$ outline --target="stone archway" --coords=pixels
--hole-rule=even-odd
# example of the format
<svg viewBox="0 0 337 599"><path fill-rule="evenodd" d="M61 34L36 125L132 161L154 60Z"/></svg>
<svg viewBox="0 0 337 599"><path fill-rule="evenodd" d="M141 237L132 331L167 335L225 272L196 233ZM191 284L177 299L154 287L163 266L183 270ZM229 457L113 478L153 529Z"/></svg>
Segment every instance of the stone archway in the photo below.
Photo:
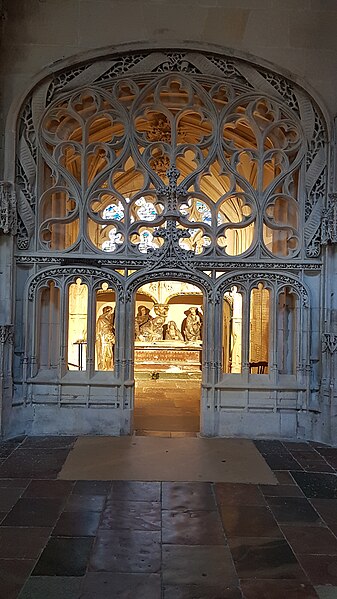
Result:
<svg viewBox="0 0 337 599"><path fill-rule="evenodd" d="M198 287L185 281L156 280L145 284L138 288L135 298L135 347L134 351L135 393L133 428L137 434L151 434L172 436L197 434L200 430L200 406L203 353L203 294Z"/></svg>
<svg viewBox="0 0 337 599"><path fill-rule="evenodd" d="M114 434L129 432L133 405L133 339L127 331L134 313L128 293L130 281L170 280L170 272L186 270L193 280L205 280L210 329L205 364L207 379L203 385L203 433L210 435L239 434L261 434L260 413L263 417L263 430L275 435L294 435L298 425L298 404L306 406L304 420L310 426L310 402L318 383L311 371L316 369L320 348L317 336L312 337L314 348L302 340L310 338L308 321L299 321L301 329L292 343L297 349L289 366L276 339L278 323L290 321L276 313L290 298L281 286L294 288L302 281L310 288L315 310L321 309L318 291L323 273L320 258L320 212L326 191L326 137L324 120L316 103L298 86L263 67L239 59L195 52L141 52L121 55L121 62L96 58L78 68L72 66L44 78L26 99L19 115L16 178L18 217L15 256L18 338L15 359L15 389L26 402L34 404L34 415L50 411L48 426L62 429L66 418L63 405L78 413L78 405L88 408L82 430L95 430L96 405L107 409L109 426L102 419L100 430L111 430L112 421ZM30 278L44 276L46 263L53 264L49 296L60 295L59 319L65 330L53 357L54 370L40 372L37 355L40 326L35 315L49 310L39 310L40 295L29 292ZM71 372L66 363L69 307L57 289L66 270L73 277L87 276L87 339L72 339L87 342L84 367ZM94 308L99 285L110 282L97 280L96 269L103 268L117 281L114 298L115 324L114 369L97 370L94 318L101 316ZM260 339L269 337L270 354L261 356L250 340L250 321L258 312L249 308L256 295L254 288L268 289L268 323ZM234 343L234 312L230 310L232 286L238 286L242 299L242 341ZM252 364L266 362L263 386ZM40 406L42 392L52 398L48 409ZM231 288L218 289L221 278L231 279ZM232 333L222 336L225 321L230 323ZM8 212L16 207L7 193ZM77 364L73 356L67 363ZM228 309L223 316L223 301ZM237 352L234 367L232 353Z"/></svg>

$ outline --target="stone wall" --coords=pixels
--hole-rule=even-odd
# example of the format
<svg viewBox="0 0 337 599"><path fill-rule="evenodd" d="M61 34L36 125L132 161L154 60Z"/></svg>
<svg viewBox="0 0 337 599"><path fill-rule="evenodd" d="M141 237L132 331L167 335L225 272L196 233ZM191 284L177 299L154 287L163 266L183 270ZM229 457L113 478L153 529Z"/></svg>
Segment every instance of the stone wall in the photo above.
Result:
<svg viewBox="0 0 337 599"><path fill-rule="evenodd" d="M333 116L336 110L337 48L337 37L335 33L337 14L337 0L1 0L0 5L0 20L2 32L1 63L1 80L3 109L0 130L2 134L7 112L12 101L23 93L32 78L40 71L52 63L94 49L110 46L117 50L124 45L140 43L148 47L186 47L187 43L200 49L217 46L229 54L233 53L239 56L251 55L256 58L271 62L278 68L287 70L295 77L299 77L315 90Z"/></svg>

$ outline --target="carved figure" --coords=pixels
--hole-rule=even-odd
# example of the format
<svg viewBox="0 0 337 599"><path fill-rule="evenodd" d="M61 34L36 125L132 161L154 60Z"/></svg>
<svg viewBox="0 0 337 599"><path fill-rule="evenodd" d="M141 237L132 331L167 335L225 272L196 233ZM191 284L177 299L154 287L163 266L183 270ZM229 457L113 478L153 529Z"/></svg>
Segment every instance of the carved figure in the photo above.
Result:
<svg viewBox="0 0 337 599"><path fill-rule="evenodd" d="M168 312L169 308L166 304L156 304L154 307L154 311L156 316L153 320L153 332L152 341L162 341L164 338L164 326Z"/></svg>
<svg viewBox="0 0 337 599"><path fill-rule="evenodd" d="M167 327L165 335L165 340L179 340L183 341L185 339L184 338L182 334L179 330L175 321L169 321L167 325Z"/></svg>
<svg viewBox="0 0 337 599"><path fill-rule="evenodd" d="M113 366L114 346L115 340L114 317L114 311L112 306L104 306L102 314L98 317L96 325L96 345L98 368L100 370L112 370Z"/></svg>
<svg viewBox="0 0 337 599"><path fill-rule="evenodd" d="M201 335L202 321L197 307L192 307L184 313L187 315L182 324L182 331L185 341L197 341L202 339Z"/></svg>
<svg viewBox="0 0 337 599"><path fill-rule="evenodd" d="M135 336L136 340L143 341L152 341L153 335L153 318L150 314L150 309L143 305L138 307L137 314L135 318Z"/></svg>

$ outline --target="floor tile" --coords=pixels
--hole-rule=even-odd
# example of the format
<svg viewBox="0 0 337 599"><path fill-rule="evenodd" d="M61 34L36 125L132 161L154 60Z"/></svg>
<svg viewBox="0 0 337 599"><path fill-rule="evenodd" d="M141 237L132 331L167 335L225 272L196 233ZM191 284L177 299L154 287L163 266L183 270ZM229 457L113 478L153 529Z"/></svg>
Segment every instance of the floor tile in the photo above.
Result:
<svg viewBox="0 0 337 599"><path fill-rule="evenodd" d="M210 483L203 482L176 483L164 482L162 485L162 505L163 509L176 510L215 510L216 506Z"/></svg>
<svg viewBox="0 0 337 599"><path fill-rule="evenodd" d="M34 560L14 559L0 559L0 599L17 599L18 594L29 575L34 565Z"/></svg>
<svg viewBox="0 0 337 599"><path fill-rule="evenodd" d="M161 580L159 574L112 573L108 572L100 573L90 572L84 577L81 599L161 599Z"/></svg>
<svg viewBox="0 0 337 599"><path fill-rule="evenodd" d="M157 482L126 481L112 481L111 498L122 501L126 500L135 501L160 501L161 495L161 483Z"/></svg>
<svg viewBox="0 0 337 599"><path fill-rule="evenodd" d="M295 481L291 475L288 471L276 471L278 470L274 471L273 472L277 480L280 485L296 485Z"/></svg>
<svg viewBox="0 0 337 599"><path fill-rule="evenodd" d="M302 467L291 454L282 454L281 455L275 454L262 454L269 467L273 470L280 470L293 471L302 470Z"/></svg>
<svg viewBox="0 0 337 599"><path fill-rule="evenodd" d="M77 438L76 436L29 436L21 443L20 448L25 449L34 449L38 448L49 449L61 449L71 447L73 446Z"/></svg>
<svg viewBox="0 0 337 599"><path fill-rule="evenodd" d="M326 523L337 523L337 501L334 499L311 499L310 502Z"/></svg>
<svg viewBox="0 0 337 599"><path fill-rule="evenodd" d="M237 586L237 576L233 564L229 548L221 546L201 546L163 545L163 581L165 585L193 584L218 586L225 585L230 587Z"/></svg>
<svg viewBox="0 0 337 599"><path fill-rule="evenodd" d="M18 599L81 599L81 587L83 579L82 577L77 577L47 576L33 576L28 579L21 592Z"/></svg>
<svg viewBox="0 0 337 599"><path fill-rule="evenodd" d="M335 447L325 446L321 446L316 450L326 459L333 458L337 458L337 448Z"/></svg>
<svg viewBox="0 0 337 599"><path fill-rule="evenodd" d="M15 446L12 446L8 447L0 447L0 460L2 461L6 459L14 452L16 448Z"/></svg>
<svg viewBox="0 0 337 599"><path fill-rule="evenodd" d="M12 487L8 488L0 488L0 512L7 512L12 508L23 493L25 489L19 488Z"/></svg>
<svg viewBox="0 0 337 599"><path fill-rule="evenodd" d="M224 533L218 513L214 511L170 511L164 510L162 513L162 542L166 544L185 545L222 545L226 544Z"/></svg>
<svg viewBox="0 0 337 599"><path fill-rule="evenodd" d="M283 446L289 451L292 453L295 452L303 452L303 451L316 453L315 452L315 448L308 443L299 441L300 442L296 442L292 441L293 442L283 442Z"/></svg>
<svg viewBox="0 0 337 599"><path fill-rule="evenodd" d="M337 597L337 586L333 586L329 585L325 586L317 585L319 586L315 586L315 589L319 598L320 599L336 599Z"/></svg>
<svg viewBox="0 0 337 599"><path fill-rule="evenodd" d="M161 519L160 502L118 501L112 499L108 499L105 506L101 521L100 528L105 529L109 529L120 530L125 529L130 530L160 530L161 526Z"/></svg>
<svg viewBox="0 0 337 599"><path fill-rule="evenodd" d="M24 498L29 497L64 497L68 496L71 492L74 484L72 481L54 480L32 480L26 489L23 495Z"/></svg>
<svg viewBox="0 0 337 599"><path fill-rule="evenodd" d="M337 539L326 527L318 527L298 526L283 526L282 531L293 550L297 554L322 554L337 555Z"/></svg>
<svg viewBox="0 0 337 599"><path fill-rule="evenodd" d="M315 585L330 585L337 586L337 560L335 555L302 555L298 554L298 559L312 584Z"/></svg>
<svg viewBox="0 0 337 599"><path fill-rule="evenodd" d="M95 536L99 525L101 515L100 512L88 511L82 511L78 512L63 512L57 522L52 532L52 536L78 537L83 536Z"/></svg>
<svg viewBox="0 0 337 599"><path fill-rule="evenodd" d="M25 559L37 559L46 544L50 534L50 529L46 528L40 528L0 527L0 558Z"/></svg>
<svg viewBox="0 0 337 599"><path fill-rule="evenodd" d="M93 539L89 537L73 538L67 538L57 537L49 540L32 573L33 576L66 576L79 577L85 574Z"/></svg>
<svg viewBox="0 0 337 599"><path fill-rule="evenodd" d="M0 478L0 489L7 488L20 488L24 490L27 487L31 480L30 478L26 478L22 479L18 478Z"/></svg>
<svg viewBox="0 0 337 599"><path fill-rule="evenodd" d="M298 581L288 580L241 580L241 587L245 599L317 599L318 596L313 586L306 583L302 583Z"/></svg>
<svg viewBox="0 0 337 599"><path fill-rule="evenodd" d="M296 460L308 460L314 462L312 461L324 462L324 458L315 450L311 446L307 446L307 447L300 450L296 450L294 451L290 450L290 453L294 456Z"/></svg>
<svg viewBox="0 0 337 599"><path fill-rule="evenodd" d="M0 443L0 460L5 459L8 457L21 445L22 441L16 440L12 441L5 441Z"/></svg>
<svg viewBox="0 0 337 599"><path fill-rule="evenodd" d="M160 501L161 489L161 483L157 482L127 481L124 480L120 481L113 481L111 489L111 498L120 501Z"/></svg>
<svg viewBox="0 0 337 599"><path fill-rule="evenodd" d="M332 533L337 537L337 522L333 522L335 523L329 523L328 526Z"/></svg>
<svg viewBox="0 0 337 599"><path fill-rule="evenodd" d="M227 537L267 537L272 538L282 537L282 534L272 514L268 508L263 506L228 506L221 505L219 508L220 514Z"/></svg>
<svg viewBox="0 0 337 599"><path fill-rule="evenodd" d="M260 485L260 489L262 493L265 497L275 497L279 496L284 497L303 497L303 494L300 489L297 485L291 485L281 484L279 485Z"/></svg>
<svg viewBox="0 0 337 599"><path fill-rule="evenodd" d="M336 455L334 456L325 456L326 461L335 469L333 470L337 470L337 457Z"/></svg>
<svg viewBox="0 0 337 599"><path fill-rule="evenodd" d="M311 525L320 523L320 519L319 515L306 498L298 497L266 497L267 501L272 511L277 522L284 524L291 523L300 524L306 524Z"/></svg>
<svg viewBox="0 0 337 599"><path fill-rule="evenodd" d="M308 463L303 463L302 465L303 469L305 472L322 473L328 473L333 474L335 473L335 469L330 465L325 462L324 463L320 463L315 461L316 462Z"/></svg>
<svg viewBox="0 0 337 599"><path fill-rule="evenodd" d="M105 572L112 572L157 573L160 568L161 553L160 550L160 533L156 531L117 531L103 530L99 529L90 560L90 571Z"/></svg>
<svg viewBox="0 0 337 599"><path fill-rule="evenodd" d="M173 585L164 585L164 592L163 599L241 599L242 595L239 588L231 587L224 585L216 587L211 583L207 584Z"/></svg>
<svg viewBox="0 0 337 599"><path fill-rule="evenodd" d="M246 484L222 483L217 483L214 485L215 489L215 494L217 502L221 504L232 505L265 505L265 501L258 485ZM276 488L279 485L275 485Z"/></svg>
<svg viewBox="0 0 337 599"><path fill-rule="evenodd" d="M306 497L312 498L329 499L337 499L337 475L333 474L326 474L298 472L291 473L295 480L302 490Z"/></svg>
<svg viewBox="0 0 337 599"><path fill-rule="evenodd" d="M275 440L254 440L254 443L258 450L264 455L269 454L282 455L288 455L289 453L287 449L281 441Z"/></svg>
<svg viewBox="0 0 337 599"><path fill-rule="evenodd" d="M13 508L8 514L2 523L2 526L17 526L40 527L48 527L53 526L58 518L64 503L64 498L20 498Z"/></svg>
<svg viewBox="0 0 337 599"><path fill-rule="evenodd" d="M61 469L70 449L58 449L46 450L37 449L17 449L0 467L0 478L37 478L41 479L56 478L58 473Z"/></svg>
<svg viewBox="0 0 337 599"><path fill-rule="evenodd" d="M305 582L306 578L293 552L285 539L251 538L234 538L229 541L234 563L240 579L274 579L299 580Z"/></svg>
<svg viewBox="0 0 337 599"><path fill-rule="evenodd" d="M99 495L95 496L89 495L70 495L67 500L64 507L64 512L79 511L96 511L100 512L103 510L105 503L105 496Z"/></svg>
<svg viewBox="0 0 337 599"><path fill-rule="evenodd" d="M90 495L97 496L101 495L105 496L110 492L112 484L110 481L98 481L100 480L90 481L82 480L80 481L76 481L72 489L72 493L78 495Z"/></svg>

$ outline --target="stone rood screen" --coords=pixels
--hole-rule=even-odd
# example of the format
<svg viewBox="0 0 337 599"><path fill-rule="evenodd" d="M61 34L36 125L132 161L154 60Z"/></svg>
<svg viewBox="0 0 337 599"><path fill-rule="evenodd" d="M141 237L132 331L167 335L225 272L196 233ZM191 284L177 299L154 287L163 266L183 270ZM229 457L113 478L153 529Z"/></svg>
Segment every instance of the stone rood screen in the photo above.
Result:
<svg viewBox="0 0 337 599"><path fill-rule="evenodd" d="M135 346L146 341L137 337L137 309L144 304L159 327L161 318L176 343L197 342L198 368L202 377L201 431L205 434L259 434L261 424L256 414L263 414L265 429L275 435L293 435L298 425L298 409L304 410L304 431L311 421L310 405L317 400L320 351L319 338L313 331L312 310L321 310L319 295L322 274L320 217L327 193L326 127L319 108L302 88L273 72L241 60L196 52L148 52L106 57L52 73L35 87L22 107L17 124L16 177L17 200L15 260L18 332L14 358L16 403L34 405L34 431L66 429L65 409L70 406L78 416L69 427L80 432L101 431L119 435L131 431L134 394ZM181 314L170 318L162 311L170 285L190 294L185 310L202 319L202 331L188 341L181 327ZM7 194L3 201L13 213L13 196Z"/></svg>

